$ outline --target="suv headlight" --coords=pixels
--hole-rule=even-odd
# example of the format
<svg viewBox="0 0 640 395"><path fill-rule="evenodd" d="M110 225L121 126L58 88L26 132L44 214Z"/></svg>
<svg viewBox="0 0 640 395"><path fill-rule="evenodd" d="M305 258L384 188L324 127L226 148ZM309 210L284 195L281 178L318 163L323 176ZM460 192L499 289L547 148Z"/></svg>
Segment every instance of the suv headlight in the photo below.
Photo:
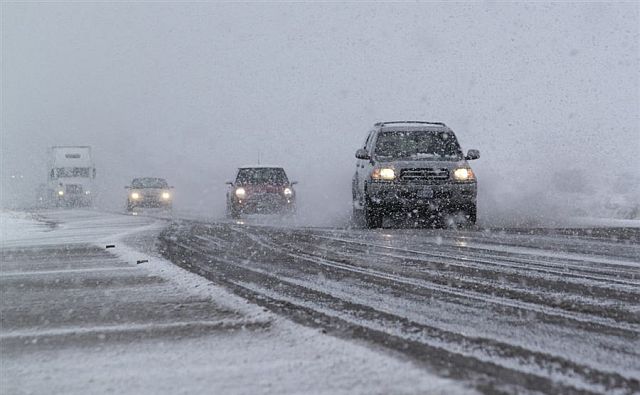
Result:
<svg viewBox="0 0 640 395"><path fill-rule="evenodd" d="M235 190L235 194L237 198L242 199L244 199L246 195L246 192L244 188L240 187Z"/></svg>
<svg viewBox="0 0 640 395"><path fill-rule="evenodd" d="M140 198L140 197L139 193L135 192L134 192L132 193L131 193L130 197L132 198L130 199L136 200Z"/></svg>
<svg viewBox="0 0 640 395"><path fill-rule="evenodd" d="M377 168L373 170L371 177L375 180L385 180L390 181L395 179L395 173L394 169L390 168Z"/></svg>
<svg viewBox="0 0 640 395"><path fill-rule="evenodd" d="M287 188L284 188L283 192L286 198L287 197L291 197L293 194L293 192L291 188L285 187Z"/></svg>
<svg viewBox="0 0 640 395"><path fill-rule="evenodd" d="M453 176L456 181L470 181L475 180L475 176L473 172L470 168L458 168L453 171Z"/></svg>

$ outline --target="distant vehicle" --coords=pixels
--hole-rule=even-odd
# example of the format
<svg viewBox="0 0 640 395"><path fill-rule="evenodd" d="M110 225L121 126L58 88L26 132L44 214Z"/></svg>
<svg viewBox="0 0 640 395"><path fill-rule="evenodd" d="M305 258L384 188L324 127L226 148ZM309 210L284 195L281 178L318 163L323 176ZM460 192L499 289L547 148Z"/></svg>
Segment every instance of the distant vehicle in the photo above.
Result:
<svg viewBox="0 0 640 395"><path fill-rule="evenodd" d="M271 166L247 166L239 168L234 182L227 182L230 186L227 195L227 214L233 218L238 218L242 214L293 214L296 209L296 193L293 187L298 182L290 182L283 168Z"/></svg>
<svg viewBox="0 0 640 395"><path fill-rule="evenodd" d="M46 192L46 205L60 207L84 207L91 206L93 202L94 191L94 182L96 175L96 169L93 161L91 147L89 146L55 146L50 148L48 156L48 167L49 171Z"/></svg>
<svg viewBox="0 0 640 395"><path fill-rule="evenodd" d="M442 219L449 214L462 214L468 224L475 224L477 212L476 204L477 184L475 175L467 161L480 158L479 150L470 150L464 156L453 131L443 123L418 121L377 122L369 132L362 147L356 151L356 170L352 182L352 189L354 218L364 221L367 227L374 228L381 227L384 216L394 212L417 213L426 213L428 217Z"/></svg>
<svg viewBox="0 0 640 395"><path fill-rule="evenodd" d="M134 178L129 186L125 186L128 192L126 207L127 211L133 211L138 208L156 208L171 209L173 202L173 196L172 192L173 186L169 186L166 180L162 178L150 177L142 177L140 178Z"/></svg>

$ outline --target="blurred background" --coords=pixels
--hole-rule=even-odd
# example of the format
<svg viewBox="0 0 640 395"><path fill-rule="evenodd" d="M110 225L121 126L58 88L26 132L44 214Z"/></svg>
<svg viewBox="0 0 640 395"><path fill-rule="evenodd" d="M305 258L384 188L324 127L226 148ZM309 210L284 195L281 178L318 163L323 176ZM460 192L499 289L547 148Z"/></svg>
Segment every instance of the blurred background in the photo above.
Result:
<svg viewBox="0 0 640 395"><path fill-rule="evenodd" d="M640 219L640 5L631 3L517 4L498 3L352 4L216 4L140 3L136 4L2 3L2 61L1 200L4 208L32 205L38 184L46 181L46 149L54 145L92 145L97 169L97 207L122 210L127 192L122 188L135 176L165 177L175 188L175 209L211 216L223 215L227 180L232 179L237 166L257 163L283 165L298 185L300 220L307 225L339 225L350 216L351 194L350 183L355 167L354 153L374 122L384 120L426 120L446 122L456 133L464 149L478 148L483 156L472 164L479 180L479 223L489 225L560 224L576 216Z"/></svg>

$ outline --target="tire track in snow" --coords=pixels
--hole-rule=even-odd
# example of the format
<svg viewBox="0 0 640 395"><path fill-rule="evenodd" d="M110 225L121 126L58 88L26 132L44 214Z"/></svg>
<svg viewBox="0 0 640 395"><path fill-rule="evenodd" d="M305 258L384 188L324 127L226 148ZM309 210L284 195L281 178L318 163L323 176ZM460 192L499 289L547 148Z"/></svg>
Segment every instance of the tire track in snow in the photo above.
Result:
<svg viewBox="0 0 640 395"><path fill-rule="evenodd" d="M286 304L285 315L295 315L304 310L306 315L316 316L321 315L323 320L342 320L349 326L375 332L384 337L385 341L416 342L406 337L395 338L397 334L385 332L386 326L393 327L393 321L409 320L404 316L381 311L367 304L359 305L346 297L336 298L309 280L309 274L316 272L318 264L330 268L324 276L367 282L379 286L404 289L409 294L423 284L410 284L402 277L390 277L383 273L371 273L332 261L314 262L317 258L305 256L297 251L297 256L290 256L288 247L272 242L269 230L261 227L247 236L250 227L225 226L214 229L199 225L183 234L178 245L170 239L163 244L169 249L168 256L183 261L177 263L184 265L196 258L190 269L214 278L235 289L239 287L253 299L267 298L269 304ZM638 390L638 382L634 378L596 369L585 361L586 365L547 354L503 343L496 339L479 339L477 343L463 334L444 331L415 322L410 322L406 328L407 332L428 330L429 337L417 340L419 346L425 348L444 349L457 362L453 365L465 365L469 359L479 361L485 367L474 369L480 375L487 375L487 371L505 369L512 373L502 372L500 379L492 378L491 389L499 388L501 380L534 389L546 388L545 392L579 393L586 391L607 392L611 390L628 393ZM428 344L430 338L445 338L454 336L458 338L442 342L447 346ZM507 358L497 367L494 355L508 356L510 352L515 360ZM214 233L214 244L208 243L206 233ZM217 250L227 243L223 258ZM332 315L347 311L348 317ZM587 319L586 325L595 325L594 320ZM365 328L357 327L365 321L369 322ZM470 348L481 354L467 354ZM469 300L469 294L461 294L461 298ZM333 314L326 310L328 305L332 308ZM559 316L560 321L571 317ZM430 291L439 293L444 291L437 289ZM175 228L170 234L176 234ZM508 379L514 375L520 377ZM386 320L378 321L384 316ZM617 328L627 330L631 328Z"/></svg>

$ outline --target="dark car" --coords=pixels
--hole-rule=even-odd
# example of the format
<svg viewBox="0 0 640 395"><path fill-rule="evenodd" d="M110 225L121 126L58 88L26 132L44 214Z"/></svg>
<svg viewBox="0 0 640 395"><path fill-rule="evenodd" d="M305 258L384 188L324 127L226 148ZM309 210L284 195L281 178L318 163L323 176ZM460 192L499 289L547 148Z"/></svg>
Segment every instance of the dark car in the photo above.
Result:
<svg viewBox="0 0 640 395"><path fill-rule="evenodd" d="M242 214L293 214L296 209L296 193L293 187L297 182L290 182L283 168L271 166L247 166L239 168L234 182L227 182L230 186L227 195L227 214L233 218L237 218Z"/></svg>
<svg viewBox="0 0 640 395"><path fill-rule="evenodd" d="M480 154L478 150L470 150L464 155L453 131L443 123L437 122L409 121L376 123L368 135L363 147L356 152L357 163L352 185L354 218L363 219L367 227L373 228L381 226L385 215L399 212L422 215L426 218L437 218L436 223L443 223L442 219L451 214L462 214L466 219L467 224L475 224L477 212L476 206L477 184L475 175L467 161L479 158Z"/></svg>
<svg viewBox="0 0 640 395"><path fill-rule="evenodd" d="M169 186L166 180L162 178L150 177L144 177L140 178L134 178L129 186L124 186L128 191L127 203L126 206L128 211L132 211L137 208L158 208L171 209L173 202L172 186Z"/></svg>

